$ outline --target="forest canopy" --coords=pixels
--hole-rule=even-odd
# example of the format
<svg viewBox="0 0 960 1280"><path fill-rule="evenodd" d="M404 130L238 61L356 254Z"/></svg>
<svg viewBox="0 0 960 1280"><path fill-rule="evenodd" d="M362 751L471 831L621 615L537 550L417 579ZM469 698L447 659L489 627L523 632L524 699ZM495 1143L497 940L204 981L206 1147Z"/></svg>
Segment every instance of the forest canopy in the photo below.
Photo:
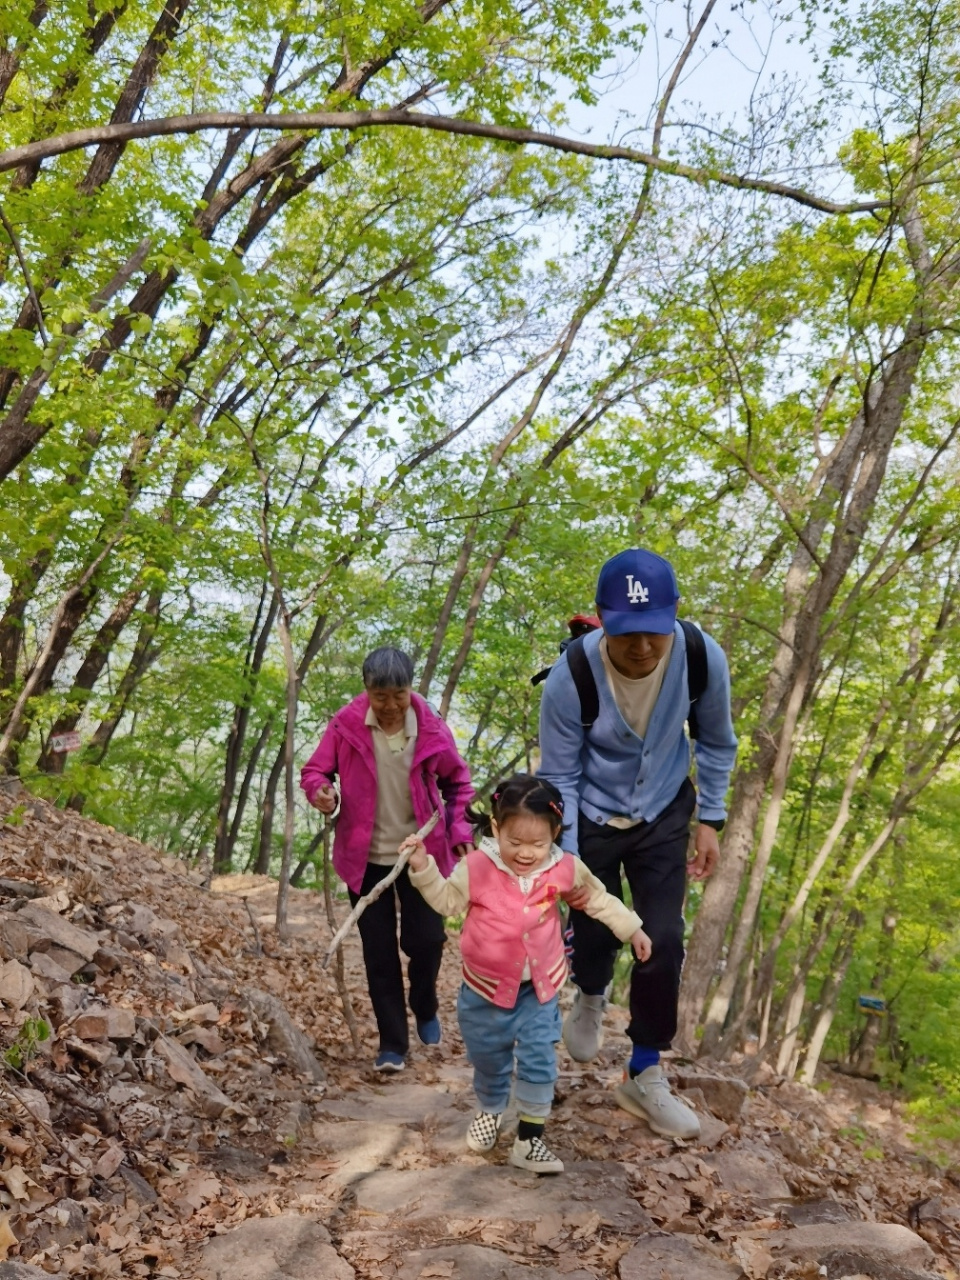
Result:
<svg viewBox="0 0 960 1280"><path fill-rule="evenodd" d="M731 666L740 748L720 873L692 893L682 1021L685 1043L719 1055L757 1047L782 1071L811 1080L821 1057L951 1094L960 1009L957 949L960 699L957 329L960 264L960 3L629 4L386 0L374 5L154 0L9 0L0 32L0 764L36 790L178 855L229 870L279 871L288 722L301 759L333 711L359 689L361 657L378 643L398 643L416 658L418 687L449 720L481 791L506 770L536 763L538 693L529 677L554 658L567 616L590 607L599 563L625 545L647 545L675 563L685 612L722 642ZM318 814L298 812L291 860L308 883L320 839Z"/></svg>

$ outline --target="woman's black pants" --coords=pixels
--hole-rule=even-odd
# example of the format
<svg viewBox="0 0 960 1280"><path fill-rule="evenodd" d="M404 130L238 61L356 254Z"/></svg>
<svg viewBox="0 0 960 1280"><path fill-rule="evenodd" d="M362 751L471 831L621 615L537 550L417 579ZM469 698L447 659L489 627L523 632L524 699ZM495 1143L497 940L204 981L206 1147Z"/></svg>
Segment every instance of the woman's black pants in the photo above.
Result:
<svg viewBox="0 0 960 1280"><path fill-rule="evenodd" d="M408 1023L400 949L408 956L409 1006L419 1024L436 1017L438 1006L436 987L445 937L442 917L430 907L410 882L406 867L393 886L365 910L358 921L369 990L380 1037L380 1050L406 1055L409 1047ZM353 905L392 870L391 866L368 863L360 893L348 892ZM399 941L397 927L399 907Z"/></svg>

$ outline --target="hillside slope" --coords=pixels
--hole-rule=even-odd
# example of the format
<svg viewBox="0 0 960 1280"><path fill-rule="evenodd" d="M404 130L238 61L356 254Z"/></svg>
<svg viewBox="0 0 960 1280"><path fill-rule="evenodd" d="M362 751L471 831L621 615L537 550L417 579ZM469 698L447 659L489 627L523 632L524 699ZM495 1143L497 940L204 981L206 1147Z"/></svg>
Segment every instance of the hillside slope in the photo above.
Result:
<svg viewBox="0 0 960 1280"><path fill-rule="evenodd" d="M375 1041L355 938L345 948L365 1056L353 1060L334 982L318 963L329 935L321 903L311 892L291 893L291 938L279 945L270 926L276 886L260 877L233 877L204 890L197 874L116 832L35 799L11 782L0 784L0 1042L8 1064L1 1073L0 1280L55 1274L84 1277L149 1276L243 1280L430 1280L543 1280L558 1275L646 1280L869 1276L876 1280L955 1275L960 1256L960 1196L953 1182L912 1149L895 1103L871 1085L840 1080L824 1092L783 1081L750 1061L722 1073L676 1062L672 1074L704 1116L703 1142L690 1147L658 1138L611 1102L623 1050L623 1015L614 1009L602 1058L586 1071L564 1057L551 1138L568 1172L542 1181L505 1166L506 1142L489 1159L470 1154L461 1139L471 1113L470 1074L455 1027L456 945L448 947L442 976L444 1044L412 1053L407 1073L386 1081L370 1070Z"/></svg>

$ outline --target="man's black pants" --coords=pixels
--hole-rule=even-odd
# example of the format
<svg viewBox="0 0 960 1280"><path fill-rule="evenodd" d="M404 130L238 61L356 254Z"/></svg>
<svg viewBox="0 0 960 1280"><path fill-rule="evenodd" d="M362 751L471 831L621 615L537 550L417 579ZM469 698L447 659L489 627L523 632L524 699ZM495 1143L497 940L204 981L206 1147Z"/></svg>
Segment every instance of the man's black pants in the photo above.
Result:
<svg viewBox="0 0 960 1280"><path fill-rule="evenodd" d="M438 1007L436 985L445 937L442 917L430 907L409 880L405 867L394 885L364 911L358 922L369 991L379 1032L381 1050L405 1055L410 1048L400 947L408 957L409 1007L419 1023L436 1017ZM354 905L392 870L391 866L368 863L359 895L349 890L350 902ZM397 931L397 907L398 901L400 922L399 945Z"/></svg>
<svg viewBox="0 0 960 1280"><path fill-rule="evenodd" d="M676 1033L679 990L684 953L683 936L683 910L690 823L697 795L688 778L670 805L653 821L624 830L594 823L579 814L579 848L582 859L610 893L623 900L621 866L630 888L633 904L652 943L652 957L643 964L635 960L631 974L629 1038L634 1044L657 1050L668 1050ZM579 911L570 911L573 934L573 980L586 995L602 994L611 980L621 943L606 926Z"/></svg>

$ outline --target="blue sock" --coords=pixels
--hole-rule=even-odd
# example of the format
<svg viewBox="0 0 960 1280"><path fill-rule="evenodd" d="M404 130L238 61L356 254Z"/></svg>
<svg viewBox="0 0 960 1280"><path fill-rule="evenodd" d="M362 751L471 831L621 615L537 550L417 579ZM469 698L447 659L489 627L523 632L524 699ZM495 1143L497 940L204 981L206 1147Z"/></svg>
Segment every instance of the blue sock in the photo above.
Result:
<svg viewBox="0 0 960 1280"><path fill-rule="evenodd" d="M628 1067L628 1074L631 1079L638 1075L648 1068L658 1064L660 1060L660 1052L640 1045L634 1045Z"/></svg>

